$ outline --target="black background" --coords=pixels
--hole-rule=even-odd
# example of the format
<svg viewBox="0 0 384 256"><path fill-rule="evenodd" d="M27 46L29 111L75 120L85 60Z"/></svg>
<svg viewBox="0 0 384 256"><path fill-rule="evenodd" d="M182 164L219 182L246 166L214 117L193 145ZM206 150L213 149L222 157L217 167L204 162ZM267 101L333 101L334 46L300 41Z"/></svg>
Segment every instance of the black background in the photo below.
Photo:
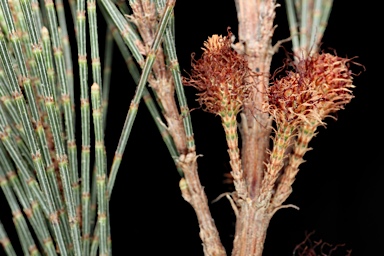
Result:
<svg viewBox="0 0 384 256"><path fill-rule="evenodd" d="M291 203L300 207L300 212L290 208L281 210L272 218L266 241L264 255L292 255L295 246L303 240L306 232L314 231L313 240L321 240L334 244L346 244L331 255L345 255L347 249L352 249L352 255L384 255L382 247L384 225L382 208L383 198L382 184L384 176L381 164L384 142L382 134L383 73L382 66L383 55L380 35L382 23L377 6L356 1L335 1L323 42L322 50L335 51L341 57L358 57L355 61L364 65L367 70L355 78L354 98L345 110L338 112L338 121L328 120L327 128L320 128L319 133L310 144L314 149L305 155L307 162L302 165L294 186L294 191L287 203ZM179 175L144 104L141 104L123 159L111 200L111 223L114 255L203 255L197 222L193 209L182 198L178 187ZM237 36L237 17L233 0L178 1L175 8L176 44L181 70L190 70L190 53L195 52L199 57L203 41L213 34L226 34L228 25ZM198 154L204 155L198 161L200 178L210 201L231 188L223 183L223 174L230 171L224 134L218 117L195 109L191 114ZM124 62L115 49L115 61L112 68L112 75L109 114L105 139L110 165L135 87L130 79ZM224 199L209 205L224 244L229 254L232 247L235 218L228 201ZM283 1L278 1L282 6L277 8L275 22L278 26L273 39L274 42L289 37L289 33ZM282 65L285 54L282 48L274 57L271 71ZM193 88L186 88L190 108L197 107ZM1 212L3 224L9 216L6 204L1 197ZM17 240L11 230L12 226L8 224L7 229L13 241ZM100 21L100 38L103 39L104 24ZM289 51L290 42L283 45ZM356 67L354 71L359 72L362 68ZM76 49L74 41L71 48Z"/></svg>

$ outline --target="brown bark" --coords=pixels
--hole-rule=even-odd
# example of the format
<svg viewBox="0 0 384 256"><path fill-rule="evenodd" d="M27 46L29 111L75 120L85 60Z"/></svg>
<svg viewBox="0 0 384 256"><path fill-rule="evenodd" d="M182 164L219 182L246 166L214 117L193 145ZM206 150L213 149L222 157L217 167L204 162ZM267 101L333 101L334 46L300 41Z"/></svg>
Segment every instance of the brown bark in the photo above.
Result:
<svg viewBox="0 0 384 256"><path fill-rule="evenodd" d="M194 209L196 213L200 229L200 237L203 243L204 254L208 256L225 256L226 254L225 250L222 244L216 227L208 206L208 201L203 188L201 185L197 171L197 165L196 161L197 157L194 151L186 155L181 155L179 159L179 165L183 170L185 177L180 182L180 187L183 197Z"/></svg>
<svg viewBox="0 0 384 256"><path fill-rule="evenodd" d="M264 243L266 236L267 229L272 215L268 213L266 208L263 206L258 206L253 203L249 202L243 204L237 220L236 227L234 243L234 247L232 252L232 256L261 256L264 248Z"/></svg>
<svg viewBox="0 0 384 256"><path fill-rule="evenodd" d="M242 118L242 138L243 144L242 153L243 167L248 181L251 197L252 199L258 194L264 170L264 164L266 157L266 150L269 145L270 126L271 122L268 114L263 110L266 99L266 90L269 84L270 68L273 51L271 44L274 29L273 25L276 3L272 0L236 0L236 6L238 15L239 27L239 41L234 47L238 52L246 57L250 68L256 75L252 76L249 81L253 86L254 90L249 100L244 106Z"/></svg>
<svg viewBox="0 0 384 256"><path fill-rule="evenodd" d="M271 218L273 214L270 208L269 200L273 191L262 191L262 181L265 171L265 164L268 155L267 150L269 147L269 138L271 131L271 120L268 113L263 110L267 101L266 97L267 89L269 84L271 60L274 52L271 42L274 30L273 23L275 12L276 4L274 0L235 0L238 15L239 27L239 42L233 47L237 52L244 55L248 62L249 67L255 74L250 78L249 82L252 86L254 90L249 100L244 106L242 116L241 132L243 145L242 146L242 157L243 169L247 179L249 195L248 199L239 203L240 207L236 225L234 244L232 256L262 256L267 229Z"/></svg>

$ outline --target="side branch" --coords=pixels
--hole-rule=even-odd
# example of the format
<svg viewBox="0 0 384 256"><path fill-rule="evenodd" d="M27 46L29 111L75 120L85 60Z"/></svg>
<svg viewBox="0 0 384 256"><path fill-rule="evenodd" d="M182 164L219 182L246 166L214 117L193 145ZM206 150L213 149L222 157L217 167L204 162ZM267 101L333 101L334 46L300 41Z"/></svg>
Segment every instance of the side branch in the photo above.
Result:
<svg viewBox="0 0 384 256"><path fill-rule="evenodd" d="M197 162L196 164L197 157L195 151L186 155L181 155L179 159L178 164L183 171L185 178L182 178L180 182L180 187L183 197L194 209L196 213L200 229L200 237L203 241L204 253L205 255L214 256L222 256L226 255L225 249L221 243L219 235L213 219L209 210L207 197L201 184L199 178L197 171Z"/></svg>

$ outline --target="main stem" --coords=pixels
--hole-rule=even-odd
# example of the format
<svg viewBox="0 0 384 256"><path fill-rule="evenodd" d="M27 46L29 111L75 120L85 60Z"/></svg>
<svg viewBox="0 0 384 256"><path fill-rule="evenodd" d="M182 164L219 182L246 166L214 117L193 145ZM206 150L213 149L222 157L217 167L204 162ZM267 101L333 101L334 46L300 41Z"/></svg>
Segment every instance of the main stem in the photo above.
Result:
<svg viewBox="0 0 384 256"><path fill-rule="evenodd" d="M249 186L250 197L254 199L258 195L260 188L264 170L264 162L266 158L266 150L269 146L270 124L270 119L268 113L262 111L265 100L266 92L269 82L270 68L273 52L271 44L271 39L274 31L273 22L275 15L275 9L276 5L274 0L236 0L236 5L239 23L239 42L234 46L235 50L244 55L248 62L249 68L257 74L251 78L250 83L253 84L254 92L251 99L244 106L242 116L241 131L243 144L242 151L242 157L243 167Z"/></svg>
<svg viewBox="0 0 384 256"><path fill-rule="evenodd" d="M268 113L262 111L269 82L271 60L273 55L273 48L271 44L274 29L273 24L276 4L274 0L235 0L238 15L239 27L239 41L234 47L237 52L244 55L248 61L249 67L256 75L252 77L249 82L253 85L254 91L250 100L244 106L242 115L241 132L243 145L242 150L242 164L247 183L249 193L249 197L240 203L239 212L237 218L233 250L231 255L238 256L261 256L263 251L264 243L268 226L272 215L268 208L269 203L263 200L262 185L265 169L265 164L267 157L267 148L269 148L269 141L271 122Z"/></svg>
<svg viewBox="0 0 384 256"><path fill-rule="evenodd" d="M266 207L260 207L256 204L252 202L246 202L241 205L241 210L237 218L233 251L232 252L232 256L261 256L263 251L267 230L272 214L268 214Z"/></svg>

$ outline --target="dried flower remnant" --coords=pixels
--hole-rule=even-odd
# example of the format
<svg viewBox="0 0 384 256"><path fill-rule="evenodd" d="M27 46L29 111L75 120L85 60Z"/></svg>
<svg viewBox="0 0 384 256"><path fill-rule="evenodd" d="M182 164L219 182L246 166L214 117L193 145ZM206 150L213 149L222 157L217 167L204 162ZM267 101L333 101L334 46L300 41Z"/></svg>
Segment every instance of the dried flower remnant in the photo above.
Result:
<svg viewBox="0 0 384 256"><path fill-rule="evenodd" d="M341 251L343 250L337 250L345 246L344 244L340 244L334 245L328 243L321 240L317 241L312 241L311 237L314 233L314 231L310 232L312 233L306 234L305 240L296 246L293 252L293 256L317 256L315 255L329 256L333 255L333 252L338 251L336 250ZM352 252L352 250L346 250L346 251L344 255L346 256L350 256Z"/></svg>
<svg viewBox="0 0 384 256"><path fill-rule="evenodd" d="M203 54L199 60L192 59L192 70L189 78L184 78L184 84L195 87L199 92L197 94L200 105L205 111L221 116L222 123L226 136L228 147L228 153L230 157L231 173L234 179L234 183L238 197L243 200L248 197L247 188L242 169L238 145L237 125L236 116L240 111L244 102L249 97L250 89L247 80L252 74L245 59L231 48L231 35L230 31L226 37L214 35L204 43Z"/></svg>

